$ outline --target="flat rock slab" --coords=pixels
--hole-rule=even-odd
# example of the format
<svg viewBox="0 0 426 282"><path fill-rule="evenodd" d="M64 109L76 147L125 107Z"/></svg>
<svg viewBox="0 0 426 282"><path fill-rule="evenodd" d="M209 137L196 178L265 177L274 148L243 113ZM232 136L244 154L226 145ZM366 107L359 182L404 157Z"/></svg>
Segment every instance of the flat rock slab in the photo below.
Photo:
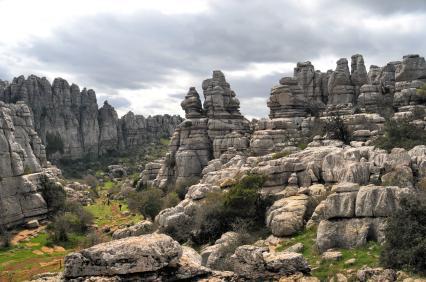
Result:
<svg viewBox="0 0 426 282"><path fill-rule="evenodd" d="M150 234L137 237L131 237L100 244L84 250L66 255L64 263L64 277L71 278L89 276L109 276L149 272L156 271L167 266L175 266L178 262L182 254L182 247L169 236L162 234Z"/></svg>

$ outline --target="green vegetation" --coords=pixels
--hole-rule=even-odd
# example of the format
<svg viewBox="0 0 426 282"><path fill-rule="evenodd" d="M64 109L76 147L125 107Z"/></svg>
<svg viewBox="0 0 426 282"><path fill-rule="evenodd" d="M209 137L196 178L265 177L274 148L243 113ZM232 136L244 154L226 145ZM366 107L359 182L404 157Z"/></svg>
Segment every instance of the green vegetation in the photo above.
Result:
<svg viewBox="0 0 426 282"><path fill-rule="evenodd" d="M408 119L403 121L388 120L385 125L385 129L384 136L380 137L373 142L374 145L380 148L385 149L389 151L394 148L404 148L408 150L418 145L424 145L426 138L426 131L422 130L419 130L419 128L409 123Z"/></svg>
<svg viewBox="0 0 426 282"><path fill-rule="evenodd" d="M345 143L345 144L349 144L351 140L351 136L347 126L344 122L343 118L339 114L335 114L327 118L327 119L325 123L325 130L331 137L341 141Z"/></svg>
<svg viewBox="0 0 426 282"><path fill-rule="evenodd" d="M24 175L31 174L32 172L31 168L27 166L25 166L24 169Z"/></svg>
<svg viewBox="0 0 426 282"><path fill-rule="evenodd" d="M157 214L162 210L163 204L163 193L161 189L155 188L149 188L140 192L131 192L127 199L128 205L130 210L134 212L138 212L147 218L154 219Z"/></svg>
<svg viewBox="0 0 426 282"><path fill-rule="evenodd" d="M289 156L291 154L287 151L283 151L279 152L272 154L272 159L278 159Z"/></svg>
<svg viewBox="0 0 426 282"><path fill-rule="evenodd" d="M417 93L425 97L426 100L426 83L424 84L423 85L423 86L418 89L417 88Z"/></svg>
<svg viewBox="0 0 426 282"><path fill-rule="evenodd" d="M151 161L159 158L165 155L168 149L169 140L163 138L157 143L152 143L148 145L139 147L133 150L115 151L105 155L95 158L88 156L86 158L78 160L60 160L57 164L62 171L65 178L72 179L82 179L88 174L93 174L97 177L101 177L104 171L107 171L107 166L114 164L121 164L129 168L129 175L140 171L140 167Z"/></svg>
<svg viewBox="0 0 426 282"><path fill-rule="evenodd" d="M388 267L407 270L426 275L426 191L422 190L417 196L406 196L401 199L400 207L388 220L385 232L386 239L383 250L381 254L381 262Z"/></svg>
<svg viewBox="0 0 426 282"><path fill-rule="evenodd" d="M276 248L277 251L283 251L287 248L297 243L301 243L304 245L304 249L302 253L312 268L312 275L319 278L322 281L326 281L338 273L343 273L348 269L352 269L357 270L366 265L370 267L375 267L379 266L379 256L381 248L379 244L375 242L369 242L365 247L354 249L339 249L343 257L340 261L325 261L321 260L321 256L315 245L316 234L316 230L310 229L303 232L287 240ZM348 260L354 258L355 260L354 264L349 265L344 263Z"/></svg>
<svg viewBox="0 0 426 282"><path fill-rule="evenodd" d="M68 242L71 234L83 235L87 231L89 226L93 223L93 215L84 209L80 204L73 202L66 202L64 206L61 210L58 215L54 217L51 223L47 226L47 230L49 235L49 239L54 243Z"/></svg>
<svg viewBox="0 0 426 282"><path fill-rule="evenodd" d="M200 230L194 236L193 240L198 244L215 241L222 234L228 231L232 230L232 226L239 222L243 221L247 223L248 228L252 231L264 226L264 218L266 210L270 205L270 201L263 198L259 192L265 180L264 176L252 174L244 176L238 183L230 187L227 193L217 192L213 192L208 194L202 207L196 213L196 230Z"/></svg>

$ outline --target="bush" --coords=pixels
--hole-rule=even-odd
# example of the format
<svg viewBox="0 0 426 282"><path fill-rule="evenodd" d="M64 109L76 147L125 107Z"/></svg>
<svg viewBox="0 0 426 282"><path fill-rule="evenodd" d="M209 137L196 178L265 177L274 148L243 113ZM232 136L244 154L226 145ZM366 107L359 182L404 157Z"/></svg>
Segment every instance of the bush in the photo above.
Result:
<svg viewBox="0 0 426 282"><path fill-rule="evenodd" d="M272 154L272 159L278 159L289 156L290 153L287 151L283 151L279 152Z"/></svg>
<svg viewBox="0 0 426 282"><path fill-rule="evenodd" d="M172 192L168 194L163 198L163 204L162 208L164 209L176 206L180 201L180 199L177 193L176 192Z"/></svg>
<svg viewBox="0 0 426 282"><path fill-rule="evenodd" d="M25 165L24 171L24 175L31 174L32 173L32 169L30 167L26 166Z"/></svg>
<svg viewBox="0 0 426 282"><path fill-rule="evenodd" d="M89 226L93 223L93 215L87 211L79 204L75 202L67 202L64 207L62 212L55 216L51 223L47 227L48 234L50 240L56 243L61 242L67 242L69 239L71 233L76 233L81 234L87 231Z"/></svg>
<svg viewBox="0 0 426 282"><path fill-rule="evenodd" d="M408 119L403 121L388 120L385 125L384 136L378 138L372 143L376 146L380 148L385 149L389 151L395 147L404 148L408 150L418 145L424 145L426 138L426 131L423 130L409 123Z"/></svg>
<svg viewBox="0 0 426 282"><path fill-rule="evenodd" d="M184 182L168 188L167 190L170 192L176 192L180 200L182 200L185 198L186 194L188 191L189 187L195 184L199 181L199 178L194 177L189 179Z"/></svg>
<svg viewBox="0 0 426 282"><path fill-rule="evenodd" d="M86 175L83 179L83 181L84 183L92 188L96 188L99 184L99 183L98 179L94 176L89 174L90 175Z"/></svg>
<svg viewBox="0 0 426 282"><path fill-rule="evenodd" d="M426 198L424 191L415 196L406 196L401 199L401 206L388 220L385 232L385 236L386 240L380 257L382 264L387 267L400 269L404 269L425 274L426 272Z"/></svg>
<svg viewBox="0 0 426 282"><path fill-rule="evenodd" d="M254 229L264 225L265 215L266 210L270 203L269 201L263 198L259 192L265 181L265 177L253 174L244 176L237 184L230 187L227 193L216 192L208 194L203 205L197 212L195 223L197 232L193 234L193 240L197 243L211 242L215 240L222 234L232 229L237 222L243 221L247 222L250 228Z"/></svg>
<svg viewBox="0 0 426 282"><path fill-rule="evenodd" d="M345 144L349 144L351 140L351 136L347 126L344 122L343 118L338 114L334 114L326 120L325 125L325 129L328 134L333 138L343 141Z"/></svg>
<svg viewBox="0 0 426 282"><path fill-rule="evenodd" d="M162 200L163 193L160 189L156 188L149 188L140 192L136 192L130 193L127 200L130 211L141 213L146 218L154 219L156 215L160 212L163 205L163 198Z"/></svg>
<svg viewBox="0 0 426 282"><path fill-rule="evenodd" d="M54 182L46 176L43 176L41 180L41 193L46 203L48 210L52 212L56 212L64 207L64 206L66 199L66 194L61 184Z"/></svg>

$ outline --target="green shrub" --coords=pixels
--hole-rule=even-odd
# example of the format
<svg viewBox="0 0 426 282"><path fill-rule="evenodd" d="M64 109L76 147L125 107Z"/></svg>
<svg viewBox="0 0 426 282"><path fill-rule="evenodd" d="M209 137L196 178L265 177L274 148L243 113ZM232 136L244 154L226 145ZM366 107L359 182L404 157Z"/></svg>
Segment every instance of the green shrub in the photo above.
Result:
<svg viewBox="0 0 426 282"><path fill-rule="evenodd" d="M423 85L423 86L418 89L417 88L417 93L425 97L426 100L426 83L424 84Z"/></svg>
<svg viewBox="0 0 426 282"><path fill-rule="evenodd" d="M270 204L269 200L263 198L259 192L265 181L265 177L253 174L244 176L238 183L230 187L227 193L217 192L209 193L205 199L205 203L199 209L196 214L195 224L197 232L193 234L193 240L197 243L211 242L217 239L219 236L227 231L232 230L232 226L237 222L242 221L248 222L251 228L257 228L264 225L265 213L267 208Z"/></svg>
<svg viewBox="0 0 426 282"><path fill-rule="evenodd" d="M66 195L65 191L62 186L62 185L53 181L46 176L41 177L41 193L43 197L46 202L47 208L52 212L56 212L64 207L64 206L66 199Z"/></svg>
<svg viewBox="0 0 426 282"><path fill-rule="evenodd" d="M164 209L176 206L180 201L180 199L177 193L175 192L170 192L172 193L168 193L163 199L163 204L162 208Z"/></svg>
<svg viewBox="0 0 426 282"><path fill-rule="evenodd" d="M335 114L329 117L328 117L325 123L325 129L326 131L331 137L341 141L345 143L345 144L349 144L351 140L351 136L347 126L344 122L343 118L338 114Z"/></svg>
<svg viewBox="0 0 426 282"><path fill-rule="evenodd" d="M380 148L385 149L389 151L395 147L404 148L408 150L418 145L424 145L426 138L426 131L419 128L409 123L408 119L403 121L388 120L385 125L384 136L378 138L372 143L376 146Z"/></svg>
<svg viewBox="0 0 426 282"><path fill-rule="evenodd" d="M138 212L142 214L146 218L154 219L156 215L160 212L163 205L163 198L162 200L163 193L160 189L156 188L148 188L148 189L138 192L129 193L127 200L129 209L134 212Z"/></svg>
<svg viewBox="0 0 426 282"><path fill-rule="evenodd" d="M426 272L426 198L424 193L420 192L415 196L406 196L401 199L401 207L388 219L385 234L386 240L381 255L380 259L383 265L391 268L404 269L425 274Z"/></svg>
<svg viewBox="0 0 426 282"><path fill-rule="evenodd" d="M46 152L48 156L50 156L55 153L58 152L62 154L63 152L64 154L64 145L61 136L57 133L52 133L48 132L46 135Z"/></svg>
<svg viewBox="0 0 426 282"><path fill-rule="evenodd" d="M24 169L24 175L31 174L32 172L31 168L27 166L25 166Z"/></svg>
<svg viewBox="0 0 426 282"><path fill-rule="evenodd" d="M51 223L47 227L48 234L49 236L49 240L55 243L62 242L67 242L70 238L70 234L74 233L81 234L87 231L89 226L93 223L93 215L87 211L79 204L75 202L67 202L64 206L62 211L57 215L53 219Z"/></svg>
<svg viewBox="0 0 426 282"><path fill-rule="evenodd" d="M199 178L194 178L196 177L192 178L191 178L182 183L178 184L177 185L173 187L169 187L168 190L170 192L176 192L179 198L179 199L183 200L185 198L186 194L188 191L189 187L195 184L199 181Z"/></svg>
<svg viewBox="0 0 426 282"><path fill-rule="evenodd" d="M278 159L289 156L290 153L287 151L283 151L279 152L272 154L272 159Z"/></svg>
<svg viewBox="0 0 426 282"><path fill-rule="evenodd" d="M96 188L99 184L99 183L98 179L94 176L90 174L86 175L83 179L83 183L84 183L92 188Z"/></svg>

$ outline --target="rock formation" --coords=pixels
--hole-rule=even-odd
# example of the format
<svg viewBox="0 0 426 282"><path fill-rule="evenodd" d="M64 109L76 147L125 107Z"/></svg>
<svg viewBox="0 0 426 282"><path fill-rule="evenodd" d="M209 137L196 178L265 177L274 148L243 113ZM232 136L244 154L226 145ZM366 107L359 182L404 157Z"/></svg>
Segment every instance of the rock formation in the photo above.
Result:
<svg viewBox="0 0 426 282"><path fill-rule="evenodd" d="M25 223L33 219L38 219L45 218L48 211L46 203L40 192L43 187L45 181L55 181L54 178L59 172L53 168L47 168L45 149L40 139L34 129L32 116L28 107L24 104L20 102L16 104L6 104L0 101L0 214L1 212L0 224L4 226L9 227Z"/></svg>
<svg viewBox="0 0 426 282"><path fill-rule="evenodd" d="M250 130L250 123L239 113L239 102L235 94L230 87L221 71L214 71L212 79L208 79L203 82L203 90L205 99L204 104L204 108L201 107L201 101L195 88L191 87L189 91L181 105L186 114L186 120L180 124L173 135L170 147L170 152L167 154L166 159L159 172L154 184L161 187L171 183L186 183L194 179L199 177L203 169L213 157L218 157L230 147L243 151L247 149L249 141L245 136Z"/></svg>
<svg viewBox="0 0 426 282"><path fill-rule="evenodd" d="M69 85L67 81L57 77L51 85L47 79L31 75L26 79L22 76L16 78L9 84L5 82L0 82L0 100L9 103L15 103L22 100L28 105L33 116L35 129L48 150L48 158L53 159L65 158L70 159L79 159L87 156L95 158L113 151L134 149L138 146L157 141L162 137L169 138L177 125L182 121L181 117L168 115L147 117L136 115L130 112L119 120L114 108L106 102L98 111L96 95L93 90L81 89L75 84Z"/></svg>

